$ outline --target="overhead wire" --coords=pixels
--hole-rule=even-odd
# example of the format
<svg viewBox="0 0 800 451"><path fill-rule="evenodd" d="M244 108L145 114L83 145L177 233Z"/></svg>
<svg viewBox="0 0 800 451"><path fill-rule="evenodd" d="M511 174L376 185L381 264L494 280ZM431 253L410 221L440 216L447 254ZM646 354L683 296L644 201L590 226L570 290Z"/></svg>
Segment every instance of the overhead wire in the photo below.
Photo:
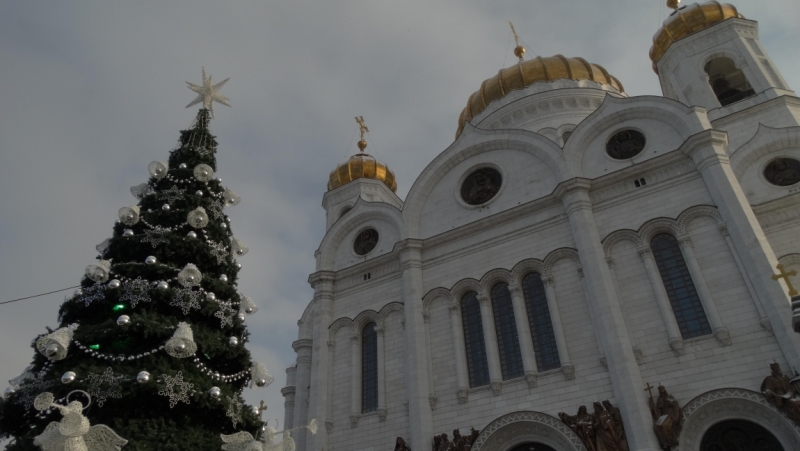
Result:
<svg viewBox="0 0 800 451"><path fill-rule="evenodd" d="M13 303L25 300L39 297L64 291L71 289L78 288L81 286L79 284L78 286L74 286L61 289L45 293L25 297L7 301L0 302L0 305Z"/></svg>

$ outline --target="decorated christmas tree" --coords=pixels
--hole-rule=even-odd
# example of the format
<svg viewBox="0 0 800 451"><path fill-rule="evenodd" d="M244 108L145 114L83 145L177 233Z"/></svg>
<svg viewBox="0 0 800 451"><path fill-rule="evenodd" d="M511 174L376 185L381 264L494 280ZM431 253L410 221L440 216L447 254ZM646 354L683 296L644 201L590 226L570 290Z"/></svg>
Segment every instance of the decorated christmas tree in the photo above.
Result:
<svg viewBox="0 0 800 451"><path fill-rule="evenodd" d="M217 143L209 128L214 102L227 105L227 99L216 91L228 80L215 85L203 70L203 85L188 85L200 95L188 106L203 103L191 128L181 132L178 148L170 152L168 162L153 161L148 167L150 180L131 189L139 204L120 209L112 237L97 246L98 261L87 266L80 288L59 307L59 329L41 334L32 341L35 354L32 364L18 377L10 381L0 406L0 438L12 438L7 450L146 450L150 451L219 450L222 445L220 435L244 431L261 432L258 409L245 407L241 393L246 387L261 388L274 380L263 365L253 362L245 345L249 337L244 320L259 309L250 298L237 292L237 274L241 266L236 260L248 250L234 235L224 209L239 203L241 198L215 178Z"/></svg>

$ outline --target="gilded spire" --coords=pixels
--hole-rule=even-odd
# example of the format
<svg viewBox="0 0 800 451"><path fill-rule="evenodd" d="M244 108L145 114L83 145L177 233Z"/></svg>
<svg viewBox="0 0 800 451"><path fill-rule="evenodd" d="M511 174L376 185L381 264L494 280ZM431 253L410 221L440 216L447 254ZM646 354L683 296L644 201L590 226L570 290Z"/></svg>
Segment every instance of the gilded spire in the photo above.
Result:
<svg viewBox="0 0 800 451"><path fill-rule="evenodd" d="M365 140L365 133L369 132L368 128L365 124L363 116L359 116L354 118L359 125L360 133L360 140L357 144L359 149L363 152L367 148L367 143Z"/></svg>
<svg viewBox="0 0 800 451"><path fill-rule="evenodd" d="M523 61L523 56L526 50L521 44L518 36L515 30L513 23L510 20L509 23L510 27L515 40L516 46L514 50L514 54L518 57L520 61Z"/></svg>

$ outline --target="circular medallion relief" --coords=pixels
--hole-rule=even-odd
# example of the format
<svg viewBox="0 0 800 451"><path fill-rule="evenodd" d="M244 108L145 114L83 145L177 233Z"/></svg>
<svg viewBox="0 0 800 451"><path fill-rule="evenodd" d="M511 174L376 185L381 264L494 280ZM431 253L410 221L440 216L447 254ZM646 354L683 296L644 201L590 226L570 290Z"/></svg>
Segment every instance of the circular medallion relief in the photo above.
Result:
<svg viewBox="0 0 800 451"><path fill-rule="evenodd" d="M358 255L365 255L374 249L377 244L379 235L375 229L369 228L360 232L356 237L354 243L354 252Z"/></svg>
<svg viewBox="0 0 800 451"><path fill-rule="evenodd" d="M497 193L502 185L502 177L499 171L490 167L484 167L475 170L466 177L462 184L460 192L463 200L470 205L480 205L492 199Z"/></svg>
<svg viewBox="0 0 800 451"><path fill-rule="evenodd" d="M621 160L633 158L637 155L644 149L646 141L643 134L635 130L624 130L616 133L611 137L607 143L606 148L608 155L617 160Z"/></svg>
<svg viewBox="0 0 800 451"><path fill-rule="evenodd" d="M764 170L764 175L771 184L778 186L789 186L800 182L800 161L792 158L777 158L769 163Z"/></svg>

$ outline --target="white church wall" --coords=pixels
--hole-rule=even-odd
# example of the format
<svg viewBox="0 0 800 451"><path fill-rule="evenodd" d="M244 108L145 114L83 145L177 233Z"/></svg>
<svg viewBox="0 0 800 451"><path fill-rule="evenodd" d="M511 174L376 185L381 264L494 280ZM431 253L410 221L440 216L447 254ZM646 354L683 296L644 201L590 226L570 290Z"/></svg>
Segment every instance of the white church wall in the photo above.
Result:
<svg viewBox="0 0 800 451"><path fill-rule="evenodd" d="M715 120L712 124L715 129L726 131L728 135L728 151L729 155L748 142L756 133L760 124L775 128L790 127L800 125L800 100L794 97L780 97L752 107L737 114Z"/></svg>
<svg viewBox="0 0 800 451"><path fill-rule="evenodd" d="M351 337L353 333L352 328L344 327L337 331L334 336L335 343L334 347L332 385L330 394L332 405L333 428L330 434L330 442L334 445L333 449L337 449L335 445L347 440L353 435L349 419L351 411L351 389L352 383L351 360ZM348 448L339 447L344 450Z"/></svg>
<svg viewBox="0 0 800 451"><path fill-rule="evenodd" d="M340 270L364 261L374 258L392 251L395 245L400 239L400 231L392 224L386 221L380 220L370 220L351 229L340 242L335 252L334 263L334 270ZM378 232L379 238L376 247L366 255L362 256L356 254L353 247L354 241L359 233L368 228L373 228Z"/></svg>
<svg viewBox="0 0 800 451"><path fill-rule="evenodd" d="M392 302L403 302L402 295L402 288L400 274L395 273L383 279L370 283L368 282L353 289L349 289L346 294L334 294L333 311L332 317L334 321L340 318L345 317L353 319L360 313L367 310L372 310L378 313L383 306ZM370 271L366 267L363 272Z"/></svg>
<svg viewBox="0 0 800 451"><path fill-rule="evenodd" d="M443 176L431 191L423 207L419 227L419 237L424 239L489 216L527 202L550 194L558 183L554 177L552 172L542 160L526 152L505 149L481 153L458 163L447 173ZM503 177L502 187L493 199L479 207L466 205L461 199L460 192L462 179L475 168L484 165L490 166L499 170Z"/></svg>
<svg viewBox="0 0 800 451"><path fill-rule="evenodd" d="M751 205L759 205L792 194L800 193L800 186L795 185L786 187L778 186L769 183L764 175L764 169L769 162L778 157L791 157L796 159L800 159L800 148L788 148L769 152L762 155L750 164L743 172L739 180L743 190L747 197L748 201Z"/></svg>

